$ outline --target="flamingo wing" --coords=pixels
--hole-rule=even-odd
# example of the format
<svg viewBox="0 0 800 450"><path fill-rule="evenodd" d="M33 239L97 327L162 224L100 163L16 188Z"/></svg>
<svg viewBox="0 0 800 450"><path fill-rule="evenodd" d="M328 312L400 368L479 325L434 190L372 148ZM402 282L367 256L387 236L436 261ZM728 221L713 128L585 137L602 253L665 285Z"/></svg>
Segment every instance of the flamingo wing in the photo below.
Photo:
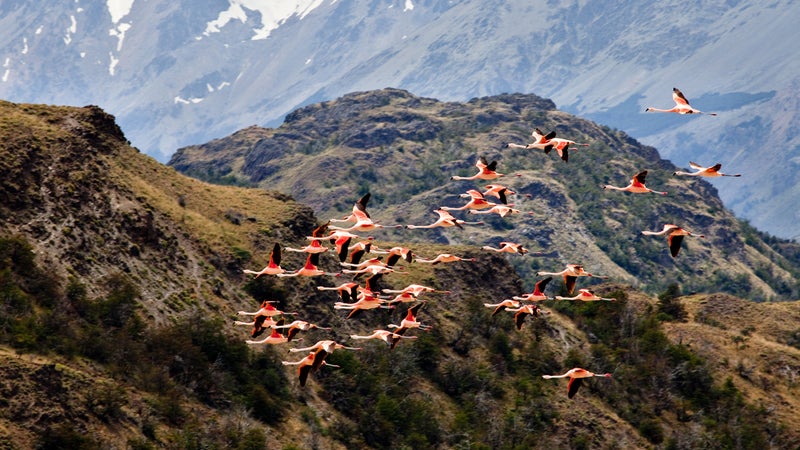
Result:
<svg viewBox="0 0 800 450"><path fill-rule="evenodd" d="M568 398L572 399L575 395L580 387L582 383L583 378L573 378L571 377L568 384Z"/></svg>
<svg viewBox="0 0 800 450"><path fill-rule="evenodd" d="M534 293L538 292L542 294L543 294L544 291L547 285L552 279L552 277L548 277L546 278L541 280L536 283L534 287Z"/></svg>
<svg viewBox="0 0 800 450"><path fill-rule="evenodd" d="M281 251L280 244L276 242L270 255L269 266L276 267L280 265L281 257Z"/></svg>
<svg viewBox="0 0 800 450"><path fill-rule="evenodd" d="M684 236L682 235L668 235L668 245L670 249L671 255L673 257L677 257L678 253L679 253Z"/></svg>
<svg viewBox="0 0 800 450"><path fill-rule="evenodd" d="M676 103L677 105L684 106L690 106L689 102L680 90L676 88L673 88L673 99Z"/></svg>
<svg viewBox="0 0 800 450"><path fill-rule="evenodd" d="M648 171L644 170L634 175L633 180L634 184L637 184L644 185Z"/></svg>
<svg viewBox="0 0 800 450"><path fill-rule="evenodd" d="M528 311L527 313L524 309L515 313L514 319L515 321L516 329L521 330L523 324L526 318L529 314Z"/></svg>
<svg viewBox="0 0 800 450"><path fill-rule="evenodd" d="M505 188L498 190L498 197L500 200L502 204L507 204L507 199L506 195L507 189Z"/></svg>
<svg viewBox="0 0 800 450"><path fill-rule="evenodd" d="M301 365L298 369L298 374L300 385L304 387L306 383L308 376L312 369L312 365L310 364L304 364L306 365Z"/></svg>
<svg viewBox="0 0 800 450"><path fill-rule="evenodd" d="M329 352L321 348L315 353L313 364L311 366L311 371L316 372L322 365L326 357L328 356Z"/></svg>
<svg viewBox="0 0 800 450"><path fill-rule="evenodd" d="M721 168L721 163L718 163L713 166L707 169L708 172L713 173L717 173Z"/></svg>
<svg viewBox="0 0 800 450"><path fill-rule="evenodd" d="M569 294L573 294L576 283L577 277L575 276L565 274L564 277L564 282L567 290Z"/></svg>
<svg viewBox="0 0 800 450"><path fill-rule="evenodd" d="M695 169L698 170L702 170L707 169L695 162L691 161L689 163L690 167Z"/></svg>

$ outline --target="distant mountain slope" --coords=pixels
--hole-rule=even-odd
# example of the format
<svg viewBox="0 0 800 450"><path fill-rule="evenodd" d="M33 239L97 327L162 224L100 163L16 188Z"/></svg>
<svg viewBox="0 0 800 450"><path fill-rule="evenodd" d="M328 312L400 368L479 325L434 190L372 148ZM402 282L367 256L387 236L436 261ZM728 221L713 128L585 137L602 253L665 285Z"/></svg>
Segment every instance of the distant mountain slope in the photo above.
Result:
<svg viewBox="0 0 800 450"><path fill-rule="evenodd" d="M349 344L358 342L350 336L399 323L410 303L348 319L333 307L337 295L316 289L350 279L343 275L305 279L245 276L243 267L261 267L274 243L299 246L317 222L310 208L272 190L210 185L182 175L131 148L112 116L97 108L0 103L0 198L0 446L11 448L287 448L450 449L479 446L498 448L661 448L698 448L715 441L727 446L792 448L800 444L792 374L800 359L794 319L800 302L756 304L724 295L697 295L685 298L674 284L656 299L615 281L592 287L614 302L545 301L540 317L529 317L518 330L509 311L492 316L489 304L523 292L523 283L505 258L468 245L434 243L456 235L428 233L405 243L425 257L447 251L477 260L435 265L404 263L403 273L384 275L378 287L398 287L420 282L450 292L426 295L417 318L431 330L408 330L406 339L393 350L381 342L361 341L362 350L335 351L301 388L295 366L283 366L305 355L287 351L328 338ZM337 139L361 145L398 134L404 138L404 150L388 145L395 154L429 153L411 137L438 136L416 128L447 109L440 126L471 148L492 121L509 114L503 104L510 102L547 123L555 117L571 131L574 118L551 109L549 102L533 97L476 100L473 104L442 104L397 90L364 94L300 111L293 121L325 131L328 122L315 120L316 114L373 111L382 120L363 123L357 134L343 126ZM250 327L234 325L239 310L253 311L266 298L289 313L284 320L305 319L332 329L303 332L292 343L258 346L245 344ZM577 207L557 181L561 162L539 153L519 156L548 167L556 181L535 185L564 219ZM574 400L567 399L566 380L544 380L543 374L560 374L575 366L611 373L613 377L586 381ZM603 129L625 153L638 147L622 135ZM281 265L298 268L305 256L287 251ZM407 102L421 108L397 121L395 108ZM322 266L335 271L336 259L330 252L321 256ZM375 218L389 210L387 201L375 198ZM608 152L604 143L575 153L576 161L584 151ZM249 129L241 135L243 142L266 130ZM450 168L468 174L470 163L455 163ZM431 138L432 157L445 142ZM598 130L584 122L587 139ZM530 176L537 168L522 168L523 178ZM389 243L376 232L375 244ZM687 254L706 249L691 245Z"/></svg>
<svg viewBox="0 0 800 450"><path fill-rule="evenodd" d="M661 154L681 167L698 158L702 164L724 163L729 170L748 173L737 185L713 181L726 205L757 228L783 238L800 236L798 216L785 210L784 205L795 205L800 184L795 177L799 144L797 97L800 69L796 55L798 3L787 0L765 3L734 1L653 2L639 1L610 6L571 0L532 2L525 0L458 1L366 0L346 2L310 0L283 5L259 0L227 1L178 1L68 2L51 6L45 15L37 4L22 0L5 0L0 7L0 98L20 102L79 105L96 104L116 115L134 145L163 162L179 147L206 142L251 125L277 126L289 112L301 106L332 99L351 92L393 87L447 101L518 92L553 98L559 108L620 130L660 150ZM680 87L697 108L719 112L718 118L645 116L644 106L669 106L671 88ZM780 190L771 189L775 179L781 180Z"/></svg>
<svg viewBox="0 0 800 450"><path fill-rule="evenodd" d="M508 257L532 287L535 271L556 269L568 263L581 263L591 272L634 284L654 294L672 283L680 283L688 291L725 291L755 299L791 300L797 297L797 268L763 242L756 232L740 223L722 204L713 187L703 180L671 176L677 167L661 159L655 149L640 144L624 134L557 110L551 102L532 95L500 95L459 103L418 97L401 90L387 89L346 95L334 101L307 106L288 115L285 123L276 129L251 127L207 144L180 149L169 163L179 171L213 182L240 183L291 193L298 201L311 205L320 218L342 218L361 195L370 191L372 216L386 224L422 224L435 220L433 210L443 205L455 207L467 202L458 195L471 188L482 189L485 182L451 181L451 175L473 175L478 155L498 162L498 171L507 174L496 181L519 193L510 200L523 213L505 218L469 215L461 211L453 213L466 220L489 217L488 226L459 229L380 231L394 239L477 245L496 244L503 240L527 243L532 251L543 251L547 256ZM528 143L533 127L557 131L558 135L590 146L571 148L568 164L558 158L554 150L548 156L539 150L503 148L505 142ZM686 239L679 258L670 258L665 238L642 236L641 230L660 230L665 223L676 223L707 237ZM668 192L668 196L633 194L602 190L602 184L626 185L634 174L648 169L647 186ZM724 180L734 185L741 179Z"/></svg>

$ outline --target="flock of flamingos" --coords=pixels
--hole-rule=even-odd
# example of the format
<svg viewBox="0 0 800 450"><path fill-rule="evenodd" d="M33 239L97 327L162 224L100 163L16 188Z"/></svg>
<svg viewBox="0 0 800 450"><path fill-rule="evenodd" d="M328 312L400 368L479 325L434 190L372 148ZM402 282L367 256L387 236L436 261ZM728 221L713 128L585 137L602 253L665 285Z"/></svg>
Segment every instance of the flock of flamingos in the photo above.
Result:
<svg viewBox="0 0 800 450"><path fill-rule="evenodd" d="M390 324L384 329L377 329L366 335L350 335L351 340L381 339L392 349L402 340L417 338L406 333L411 329L427 330L431 327L420 322L417 317L426 301L419 298L424 294L449 292L414 284L398 290L376 288L376 282L384 275L399 271L398 261L437 264L476 260L445 253L430 259L416 255L409 248L399 247L383 249L373 244L372 237L363 238L355 233L390 227L400 229L402 225L386 226L373 221L367 211L368 193L354 204L351 215L341 219L331 219L314 230L307 246L300 248L284 247L285 251L308 253L305 266L293 271L287 271L280 266L282 249L279 243L275 243L267 266L258 271L244 269L244 273L256 276L300 277L352 275L352 280L333 287L320 286L316 289L335 291L341 299L334 304L334 309L348 310L348 319L362 311L381 308L394 309L398 303L412 303L399 324ZM554 276L563 277L564 284L570 295L574 293L578 277L603 277L586 272L580 264L568 264L563 270L556 272L538 272L537 276L547 276L535 284L533 292L484 306L493 309L491 316L506 312L513 312L516 328L521 329L527 316L537 317L542 312L536 303L548 300L611 301L616 299L599 297L591 289L580 289L574 297L548 296L543 292ZM469 214L496 214L502 217L520 213L508 199L516 193L501 184L488 184L483 191L471 189L460 196L469 199L462 207L441 207L435 211L439 219L427 225L405 225L409 229L424 229L484 224L478 221L470 222L456 218L450 211L465 211ZM252 317L251 321L235 321L236 325L252 326L248 344L281 344L291 342L299 332L315 329L331 330L302 320L286 323L285 316L296 314L279 310L271 301L264 301L256 312L239 311L239 315ZM290 348L289 352L309 352L299 361L283 361L283 365L297 365L300 386L305 386L309 374L323 366L338 367L325 361L326 357L337 349L361 350L332 340L320 340L311 346ZM533 141L527 144L506 143L503 147L542 151L547 155L554 149L563 161L568 162L570 147L590 145L556 137L555 131L545 134L537 128L531 133ZM644 235L666 236L671 256L676 258L685 236L701 236L675 224L665 224L660 231L642 231ZM580 368L574 368L561 375L541 375L545 378L568 378L568 397L573 398L585 377L612 377L609 373L599 374ZM476 161L477 173L470 177L452 176L451 180L492 181L505 175L497 172L497 161L488 162L483 156ZM603 189L625 191L636 194L652 193L663 196L668 193L651 189L645 186L647 170L643 170L633 176L629 184L623 187L604 185ZM679 89L673 88L674 107L670 109L647 108L646 111L686 114L709 114L692 108ZM690 161L693 172L675 171L674 175L697 177L741 176L720 172L721 164L705 167ZM320 255L331 250L336 253L342 268L338 273L325 272L318 267ZM482 250L521 255L528 253L528 249L515 242L501 242L499 248L483 245ZM326 242L333 244L334 249L324 246ZM358 283L364 276L364 286ZM253 340L268 333L265 338Z"/></svg>

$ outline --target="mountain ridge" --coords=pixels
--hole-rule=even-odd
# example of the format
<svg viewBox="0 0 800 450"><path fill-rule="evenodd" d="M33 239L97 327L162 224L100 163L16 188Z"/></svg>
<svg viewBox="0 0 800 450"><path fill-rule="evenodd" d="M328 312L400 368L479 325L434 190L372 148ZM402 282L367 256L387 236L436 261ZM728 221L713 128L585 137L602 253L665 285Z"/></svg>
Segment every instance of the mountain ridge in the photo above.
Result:
<svg viewBox="0 0 800 450"><path fill-rule="evenodd" d="M779 255L722 206L715 188L707 182L671 176L679 168L660 158L656 149L642 145L623 133L556 110L552 102L532 95L514 94L486 97L465 102L445 102L416 96L404 90L385 89L348 94L340 99L304 107L287 116L287 121L276 129L253 127L207 144L180 149L169 163L178 170L206 180L231 182L282 190L313 207L318 216L333 218L346 215L357 197L371 191L373 208L383 210L379 218L389 224L423 223L432 216L431 210L443 205L456 207L464 203L457 195L486 183L450 181L450 175L473 175L475 159L480 155L499 161L499 171L508 173L497 181L519 193L512 201L524 214L490 221L488 227L471 227L462 231L434 231L422 237L406 232L388 232L393 239L433 238L440 242L488 244L500 237L529 243L532 249L555 253L559 262L547 262L547 258L529 258L522 273L532 288L531 274L549 264L560 265L579 261L593 272L611 274L656 294L673 280L687 284L687 291L733 289L737 295L754 298L793 299L791 288L778 295L776 288L783 290L795 284L790 262ZM572 149L568 163L536 150L503 149L503 142L528 142L530 130L536 126L589 145ZM676 222L707 236L703 239L688 238L680 258L669 258L663 240L640 236L641 231ZM664 198L602 190L602 184L625 184L630 177L644 168L649 168L648 185L670 191ZM759 275L745 275L748 267L763 267ZM751 286L742 290L738 283Z"/></svg>

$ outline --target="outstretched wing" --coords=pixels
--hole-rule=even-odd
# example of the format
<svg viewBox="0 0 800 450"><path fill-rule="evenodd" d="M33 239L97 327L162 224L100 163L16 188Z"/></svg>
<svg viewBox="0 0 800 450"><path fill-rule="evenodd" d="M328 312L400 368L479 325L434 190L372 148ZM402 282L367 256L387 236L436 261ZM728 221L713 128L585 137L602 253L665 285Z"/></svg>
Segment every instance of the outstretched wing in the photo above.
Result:
<svg viewBox="0 0 800 450"><path fill-rule="evenodd" d="M671 255L672 257L676 257L679 253L684 236L682 235L668 235L668 245L670 249Z"/></svg>
<svg viewBox="0 0 800 450"><path fill-rule="evenodd" d="M680 90L676 88L673 88L673 99L676 103L676 104L684 106L690 106L689 102Z"/></svg>
<svg viewBox="0 0 800 450"><path fill-rule="evenodd" d="M580 387L582 383L583 378L570 378L570 380L568 384L568 398L572 399L575 395Z"/></svg>

